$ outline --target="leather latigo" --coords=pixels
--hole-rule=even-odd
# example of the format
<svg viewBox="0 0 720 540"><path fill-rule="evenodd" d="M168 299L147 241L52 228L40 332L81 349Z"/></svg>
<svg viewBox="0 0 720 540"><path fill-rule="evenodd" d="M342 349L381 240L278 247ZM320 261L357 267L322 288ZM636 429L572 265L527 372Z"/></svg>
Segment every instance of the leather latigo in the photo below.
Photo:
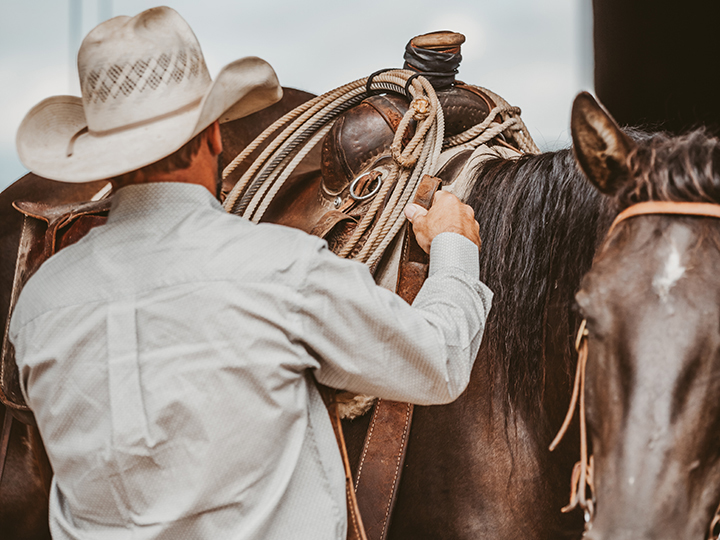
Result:
<svg viewBox="0 0 720 540"><path fill-rule="evenodd" d="M357 503L368 538L372 540L382 540L386 538L405 456L413 409L413 404L379 399L375 406L357 475L356 486Z"/></svg>
<svg viewBox="0 0 720 540"><path fill-rule="evenodd" d="M78 241L93 228L105 223L111 202L108 198L100 201L93 201L63 205L56 205L27 201L17 201L13 203L14 208L23 214L23 224L17 254L11 299L8 316L8 321L22 288L44 261L61 249ZM34 418L24 399L21 391L14 349L8 338L6 327L3 337L2 352L0 359L0 401L7 406L14 416L25 423L34 425Z"/></svg>
<svg viewBox="0 0 720 540"><path fill-rule="evenodd" d="M356 492L357 502L369 540L386 540L392 512L396 498L401 473L407 449L407 444L414 408L412 404L379 399L374 408L370 426L365 441L356 481ZM412 303L428 275L429 257L419 246L411 227L406 226L396 288L397 294L407 302ZM425 175L419 185L413 202L429 209L435 193L441 188L441 178Z"/></svg>

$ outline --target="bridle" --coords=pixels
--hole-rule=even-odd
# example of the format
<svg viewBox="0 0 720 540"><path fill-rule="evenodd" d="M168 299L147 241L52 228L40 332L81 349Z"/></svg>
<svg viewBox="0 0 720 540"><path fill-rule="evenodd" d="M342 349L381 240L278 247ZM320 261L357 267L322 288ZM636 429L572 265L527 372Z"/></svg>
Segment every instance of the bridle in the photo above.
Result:
<svg viewBox="0 0 720 540"><path fill-rule="evenodd" d="M580 441L580 461L575 464L572 474L570 502L561 511L566 513L579 506L584 512L586 533L591 526L596 503L594 489L593 466L593 455L588 456L587 431L585 411L585 375L588 356L588 332L584 318L578 332L575 345L578 355L578 360L570 405L560 430L548 449L552 452L562 439L568 428L579 400ZM650 201L635 204L627 208L618 215L611 225L605 238L606 244L618 224L633 217L645 215L670 215L720 218L720 204L691 202ZM707 539L720 540L720 505L719 505L710 524Z"/></svg>

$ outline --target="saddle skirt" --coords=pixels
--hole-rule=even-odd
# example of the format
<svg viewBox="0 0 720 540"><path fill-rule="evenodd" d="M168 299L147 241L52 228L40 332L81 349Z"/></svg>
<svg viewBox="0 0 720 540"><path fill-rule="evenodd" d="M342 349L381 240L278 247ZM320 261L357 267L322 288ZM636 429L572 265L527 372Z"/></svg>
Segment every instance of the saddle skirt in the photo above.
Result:
<svg viewBox="0 0 720 540"><path fill-rule="evenodd" d="M44 203L20 200L13 203L13 207L23 215L23 221L16 259L7 324L3 336L0 360L0 400L17 419L27 424L35 425L34 417L25 400L21 389L14 349L8 335L10 317L23 286L45 260L61 249L76 242L94 227L105 224L112 200L107 199L54 206Z"/></svg>

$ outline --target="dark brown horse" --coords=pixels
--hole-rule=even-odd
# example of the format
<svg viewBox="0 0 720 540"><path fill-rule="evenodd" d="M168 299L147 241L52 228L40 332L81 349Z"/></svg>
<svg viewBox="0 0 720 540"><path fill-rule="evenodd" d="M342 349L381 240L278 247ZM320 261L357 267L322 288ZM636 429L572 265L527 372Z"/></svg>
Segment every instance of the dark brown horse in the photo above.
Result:
<svg viewBox="0 0 720 540"><path fill-rule="evenodd" d="M573 337L579 323L572 301L583 274L589 269L596 248L615 213L605 199L583 180L570 149L552 153L524 156L517 160L493 160L481 168L468 203L474 207L483 241L481 253L481 279L496 293L469 387L457 401L446 406L416 407L398 500L390 531L389 539L535 539L578 538L582 531L582 517L578 512L567 515L559 511L567 502L570 470L577 459L577 438L569 439L552 455L547 449L569 403L575 361Z"/></svg>
<svg viewBox="0 0 720 540"><path fill-rule="evenodd" d="M594 540L669 539L705 539L720 498L720 282L720 218L652 213L639 215L618 223L604 243L576 298L587 323L586 411L594 464L595 517L586 538ZM712 203L703 208L694 203L691 208L716 209L720 201L720 141L700 130L678 137L657 134L635 141L627 137L587 93L577 97L572 116L573 139L580 164L598 190L611 195L619 208L649 209L648 201Z"/></svg>

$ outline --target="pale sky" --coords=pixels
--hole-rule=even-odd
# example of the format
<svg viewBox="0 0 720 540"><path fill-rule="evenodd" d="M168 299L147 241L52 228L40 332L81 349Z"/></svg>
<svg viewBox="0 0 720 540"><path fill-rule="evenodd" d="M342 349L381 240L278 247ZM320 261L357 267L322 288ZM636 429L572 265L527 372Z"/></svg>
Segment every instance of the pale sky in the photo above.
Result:
<svg viewBox="0 0 720 540"><path fill-rule="evenodd" d="M223 65L243 56L260 56L274 66L282 85L321 94L386 67L402 67L404 46L412 36L436 30L451 30L464 33L468 39L462 49L463 60L458 78L469 83L487 87L522 109L524 122L543 151L569 146L569 116L572 100L579 90L592 90L592 45L591 0L298 0L203 0L169 0L164 4L174 8L188 21L200 41L211 75L215 75ZM82 36L98 23L104 14L131 16L159 4L155 0L0 0L0 190L27 172L15 155L15 132L27 110L47 96L63 94L80 95L74 58L79 42L71 44L70 15L71 2L82 6Z"/></svg>

